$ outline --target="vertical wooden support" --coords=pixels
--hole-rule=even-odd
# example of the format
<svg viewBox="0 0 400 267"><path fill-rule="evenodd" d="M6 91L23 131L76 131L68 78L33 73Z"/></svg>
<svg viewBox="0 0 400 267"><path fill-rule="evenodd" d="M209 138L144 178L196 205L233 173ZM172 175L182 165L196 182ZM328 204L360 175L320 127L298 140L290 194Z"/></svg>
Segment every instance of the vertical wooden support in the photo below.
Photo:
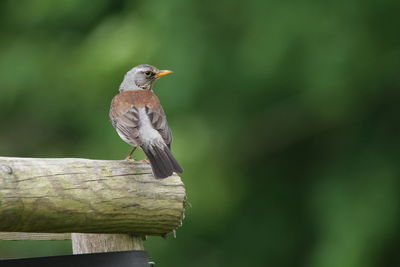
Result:
<svg viewBox="0 0 400 267"><path fill-rule="evenodd" d="M72 233L71 236L73 250L73 254L97 253L104 252L126 251L129 250L144 250L143 241L142 237L125 234L88 234Z"/></svg>

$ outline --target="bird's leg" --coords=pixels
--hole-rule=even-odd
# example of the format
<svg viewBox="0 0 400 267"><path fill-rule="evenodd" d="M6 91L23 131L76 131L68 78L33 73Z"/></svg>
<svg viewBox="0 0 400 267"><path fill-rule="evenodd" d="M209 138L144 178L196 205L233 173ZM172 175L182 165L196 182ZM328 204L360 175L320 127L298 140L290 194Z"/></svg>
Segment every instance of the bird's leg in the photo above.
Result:
<svg viewBox="0 0 400 267"><path fill-rule="evenodd" d="M149 163L151 162L147 159L149 158L146 158L140 161L143 163Z"/></svg>
<svg viewBox="0 0 400 267"><path fill-rule="evenodd" d="M134 151L135 151L137 147L133 147L129 154L128 155L125 159L126 160L132 160L132 155Z"/></svg>

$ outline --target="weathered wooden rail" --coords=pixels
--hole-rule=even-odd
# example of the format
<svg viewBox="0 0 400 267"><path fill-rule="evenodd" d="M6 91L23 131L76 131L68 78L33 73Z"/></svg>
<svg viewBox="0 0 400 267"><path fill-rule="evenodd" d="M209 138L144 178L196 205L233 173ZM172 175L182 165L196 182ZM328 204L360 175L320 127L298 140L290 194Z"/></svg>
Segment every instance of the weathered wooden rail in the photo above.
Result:
<svg viewBox="0 0 400 267"><path fill-rule="evenodd" d="M148 164L142 162L77 159L45 159L0 157L0 233L0 239L65 239L69 237L68 233L80 233L72 235L74 253L84 253L139 249L143 249L142 239L147 235L158 235L163 236L179 227L182 223L186 201L186 195L184 185L179 177L174 175L165 179L155 179ZM58 235L49 233L65 233Z"/></svg>

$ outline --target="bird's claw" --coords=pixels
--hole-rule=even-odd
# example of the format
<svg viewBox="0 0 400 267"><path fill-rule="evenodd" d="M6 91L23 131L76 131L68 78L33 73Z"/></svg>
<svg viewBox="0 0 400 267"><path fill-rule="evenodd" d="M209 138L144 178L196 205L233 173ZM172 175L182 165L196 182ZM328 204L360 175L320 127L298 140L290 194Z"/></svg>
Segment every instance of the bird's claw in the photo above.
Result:
<svg viewBox="0 0 400 267"><path fill-rule="evenodd" d="M130 161L134 161L136 160L129 155L124 159Z"/></svg>

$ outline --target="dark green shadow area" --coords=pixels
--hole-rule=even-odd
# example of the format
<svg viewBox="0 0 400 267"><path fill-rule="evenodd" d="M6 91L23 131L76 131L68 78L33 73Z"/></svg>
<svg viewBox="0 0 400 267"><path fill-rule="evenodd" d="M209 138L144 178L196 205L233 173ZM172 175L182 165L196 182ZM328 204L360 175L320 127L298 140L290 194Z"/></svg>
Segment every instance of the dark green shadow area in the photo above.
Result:
<svg viewBox="0 0 400 267"><path fill-rule="evenodd" d="M36 257L40 257L62 255L67 255L72 254L72 248L71 241L0 241L0 258L17 258Z"/></svg>

